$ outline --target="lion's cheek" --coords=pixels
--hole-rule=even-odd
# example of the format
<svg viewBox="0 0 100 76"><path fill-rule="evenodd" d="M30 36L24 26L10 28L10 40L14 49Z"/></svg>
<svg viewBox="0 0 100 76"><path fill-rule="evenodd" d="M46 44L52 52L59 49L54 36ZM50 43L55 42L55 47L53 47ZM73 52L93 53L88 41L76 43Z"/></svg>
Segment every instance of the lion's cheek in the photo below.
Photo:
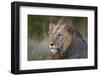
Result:
<svg viewBox="0 0 100 76"><path fill-rule="evenodd" d="M69 46L71 43L72 37L70 36L66 38L65 37L63 47L63 51L67 51L66 50Z"/></svg>

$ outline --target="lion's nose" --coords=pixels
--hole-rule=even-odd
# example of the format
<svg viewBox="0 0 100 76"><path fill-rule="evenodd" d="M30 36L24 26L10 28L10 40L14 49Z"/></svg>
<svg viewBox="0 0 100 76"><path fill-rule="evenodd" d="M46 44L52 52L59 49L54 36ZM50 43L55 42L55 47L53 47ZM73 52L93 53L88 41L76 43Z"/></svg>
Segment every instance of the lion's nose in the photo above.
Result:
<svg viewBox="0 0 100 76"><path fill-rule="evenodd" d="M52 47L54 44L51 44Z"/></svg>
<svg viewBox="0 0 100 76"><path fill-rule="evenodd" d="M55 43L50 43L51 46L55 45L53 44Z"/></svg>

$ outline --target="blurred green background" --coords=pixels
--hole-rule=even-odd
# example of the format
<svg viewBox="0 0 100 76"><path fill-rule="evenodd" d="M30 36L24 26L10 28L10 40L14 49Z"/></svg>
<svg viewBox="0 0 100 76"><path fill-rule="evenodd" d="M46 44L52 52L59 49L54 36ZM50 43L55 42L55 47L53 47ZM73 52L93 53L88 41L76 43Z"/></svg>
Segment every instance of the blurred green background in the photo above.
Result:
<svg viewBox="0 0 100 76"><path fill-rule="evenodd" d="M58 20L62 18L64 16L51 16L35 15L28 15L28 59L29 61L34 60L45 60L50 59L49 55L48 46L48 28L50 23L54 23L57 24ZM72 21L74 25L77 29L78 30L79 30L84 40L87 41L88 33L87 34L88 29L88 25L87 27L88 22L88 18L86 17L76 17L66 16L66 18L68 18Z"/></svg>

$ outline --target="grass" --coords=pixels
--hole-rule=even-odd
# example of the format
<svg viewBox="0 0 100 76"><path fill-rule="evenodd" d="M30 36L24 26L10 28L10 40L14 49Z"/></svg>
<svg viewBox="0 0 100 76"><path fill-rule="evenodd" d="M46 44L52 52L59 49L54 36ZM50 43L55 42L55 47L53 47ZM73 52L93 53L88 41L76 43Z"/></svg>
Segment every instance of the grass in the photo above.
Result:
<svg viewBox="0 0 100 76"><path fill-rule="evenodd" d="M32 39L29 39L28 42L28 59L29 61L34 60L45 60L50 59L49 55L48 46L48 41L46 39L41 41L36 40Z"/></svg>

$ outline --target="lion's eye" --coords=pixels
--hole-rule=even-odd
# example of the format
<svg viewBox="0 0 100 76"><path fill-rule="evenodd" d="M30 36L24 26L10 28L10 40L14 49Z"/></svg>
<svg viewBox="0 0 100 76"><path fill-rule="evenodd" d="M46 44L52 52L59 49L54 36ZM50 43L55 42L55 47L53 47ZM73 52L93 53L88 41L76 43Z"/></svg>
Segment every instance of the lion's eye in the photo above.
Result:
<svg viewBox="0 0 100 76"><path fill-rule="evenodd" d="M62 34L57 35L60 36L62 36Z"/></svg>
<svg viewBox="0 0 100 76"><path fill-rule="evenodd" d="M52 31L50 34L53 35Z"/></svg>

